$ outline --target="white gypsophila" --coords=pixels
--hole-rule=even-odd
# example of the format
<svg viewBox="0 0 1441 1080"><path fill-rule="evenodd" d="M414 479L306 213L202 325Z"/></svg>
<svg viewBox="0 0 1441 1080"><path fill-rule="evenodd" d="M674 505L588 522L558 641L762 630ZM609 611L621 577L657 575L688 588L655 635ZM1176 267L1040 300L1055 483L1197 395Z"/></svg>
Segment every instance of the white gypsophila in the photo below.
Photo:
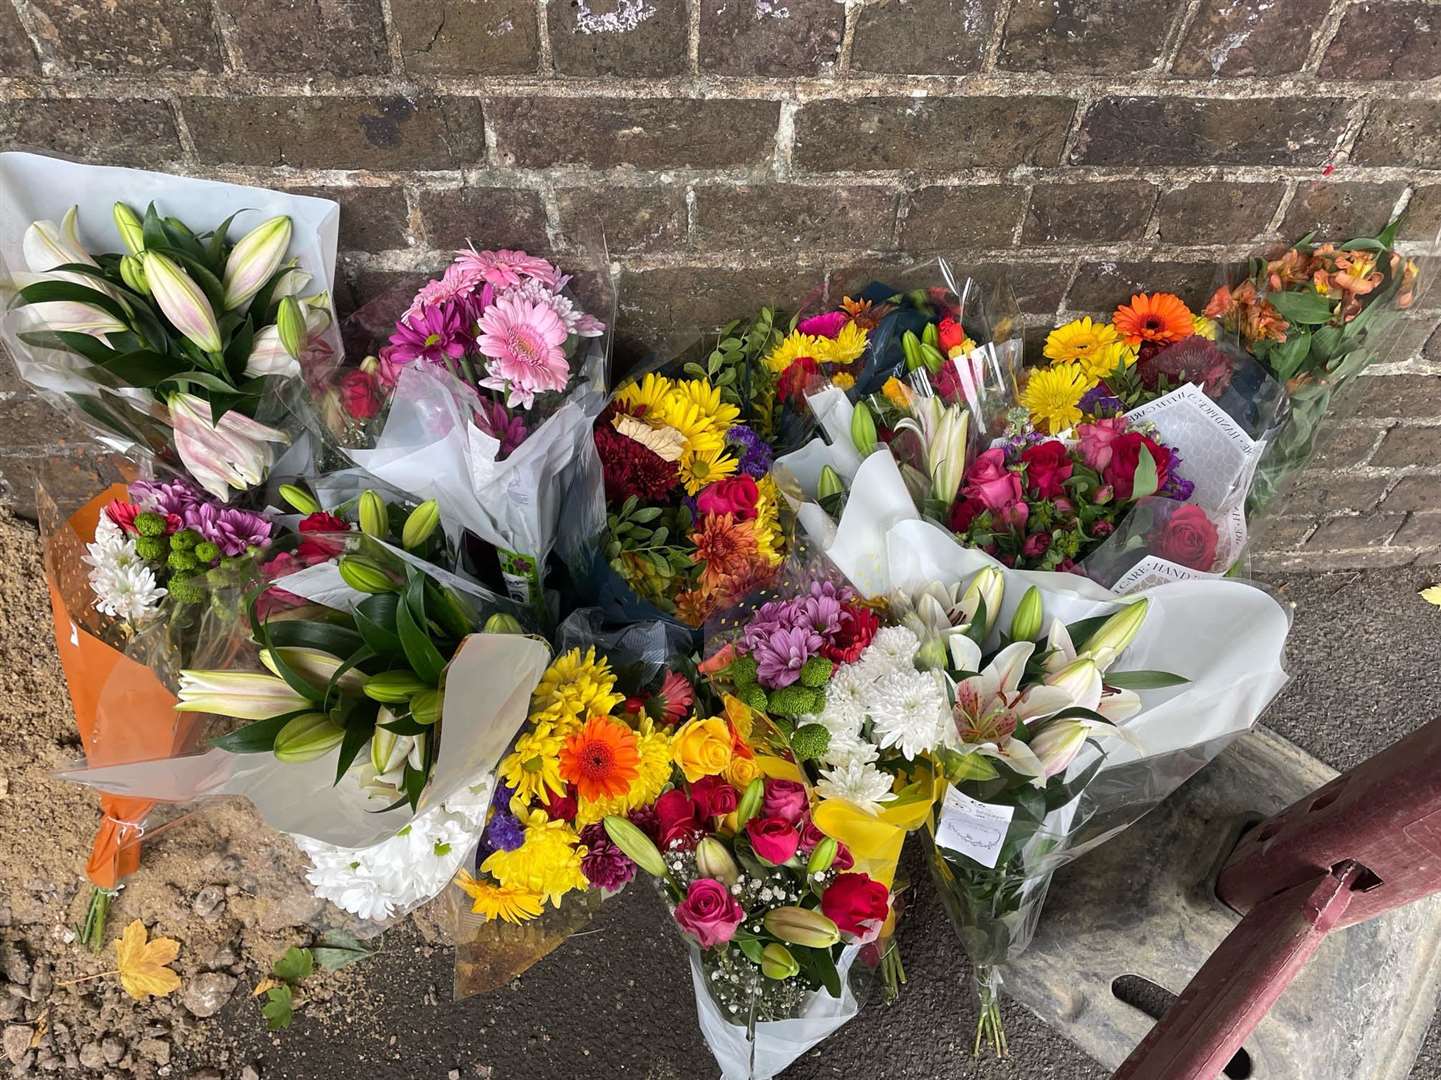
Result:
<svg viewBox="0 0 1441 1080"><path fill-rule="evenodd" d="M97 524L94 542L87 544L87 553L83 560L92 567L87 579L96 598L96 607L101 612L136 624L154 612L167 591L159 586L152 569L139 558L134 541L103 512Z"/></svg>
<svg viewBox="0 0 1441 1080"><path fill-rule="evenodd" d="M943 725L948 716L947 699L934 674L912 670L885 674L872 686L867 708L873 723L873 736L881 747L898 747L908 760L933 749L944 738Z"/></svg>
<svg viewBox="0 0 1441 1080"><path fill-rule="evenodd" d="M891 795L892 777L870 763L857 761L821 771L821 778L816 785L818 794L824 798L836 798L845 800L865 811L876 815L882 808L881 803Z"/></svg>
<svg viewBox="0 0 1441 1080"><path fill-rule="evenodd" d="M365 920L382 921L403 914L439 893L453 878L484 831L494 782L491 776L478 785L461 789L440 805L420 815L396 836L368 848L343 848L296 834L292 837L314 866L306 875L316 895Z"/></svg>

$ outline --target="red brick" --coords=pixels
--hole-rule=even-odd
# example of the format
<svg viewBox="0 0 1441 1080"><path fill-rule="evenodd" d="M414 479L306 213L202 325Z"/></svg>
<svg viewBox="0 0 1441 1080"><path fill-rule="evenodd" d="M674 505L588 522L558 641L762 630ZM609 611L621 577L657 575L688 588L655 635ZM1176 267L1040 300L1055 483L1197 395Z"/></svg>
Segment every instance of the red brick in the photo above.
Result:
<svg viewBox="0 0 1441 1080"><path fill-rule="evenodd" d="M1441 459L1441 426L1422 426L1398 425L1388 432L1370 462L1374 466L1392 468L1420 465L1435 466Z"/></svg>
<svg viewBox="0 0 1441 1080"><path fill-rule="evenodd" d="M992 33L997 5L989 0L892 0L888 3L866 4L859 12L852 49L851 70L861 72L955 75L975 72L981 68Z"/></svg>
<svg viewBox="0 0 1441 1080"><path fill-rule="evenodd" d="M339 244L341 249L374 252L407 248L411 243L406 196L403 189L387 187L289 187L285 188L300 194L332 199L341 205Z"/></svg>
<svg viewBox="0 0 1441 1080"><path fill-rule="evenodd" d="M1239 3L1234 0L1205 0L1186 33L1174 66L1175 74L1208 78L1281 75L1299 71L1307 58L1313 32L1327 14L1332 0L1287 0L1279 4Z"/></svg>
<svg viewBox="0 0 1441 1080"><path fill-rule="evenodd" d="M1310 517L1287 517L1275 515L1269 512L1258 521L1250 524L1248 540L1251 550L1266 552L1281 552L1295 550L1315 525Z"/></svg>
<svg viewBox="0 0 1441 1080"><path fill-rule="evenodd" d="M557 193L561 228L570 244L581 243L603 231L605 243L612 254L675 250L686 243L687 219L684 188L677 184L652 187L619 187L567 189Z"/></svg>
<svg viewBox="0 0 1441 1080"><path fill-rule="evenodd" d="M1087 261L1082 262L1066 301L1067 308L1074 311L1110 311L1137 292L1173 291L1195 310L1199 310L1214 288L1217 267L1210 262L1126 261Z"/></svg>
<svg viewBox="0 0 1441 1080"><path fill-rule="evenodd" d="M1284 182L1247 183L1222 181L1200 181L1163 193L1157 209L1159 240L1176 244L1251 241L1266 230L1285 189Z"/></svg>
<svg viewBox="0 0 1441 1080"><path fill-rule="evenodd" d="M77 508L94 496L113 475L113 468L105 466L114 455L98 444L63 450L47 445L18 452L0 452L0 500L17 516L33 521L36 516L36 482L43 479L47 496L60 507ZM35 453L36 449L43 449L46 453Z"/></svg>
<svg viewBox="0 0 1441 1080"><path fill-rule="evenodd" d="M736 186L704 185L695 188L696 216L693 243L702 251L741 248L818 251L823 250L883 250L891 248L898 193L890 187L868 185L832 185L769 184Z"/></svg>
<svg viewBox="0 0 1441 1080"><path fill-rule="evenodd" d="M1361 417L1404 418L1426 418L1441 415L1441 375L1404 375L1372 376L1368 375L1355 380L1340 407L1350 415Z"/></svg>
<svg viewBox="0 0 1441 1080"><path fill-rule="evenodd" d="M1391 546L1398 548L1423 549L1423 554L1415 561L1420 565L1434 565L1441 561L1441 512L1412 513L1403 526L1391 540Z"/></svg>
<svg viewBox="0 0 1441 1080"><path fill-rule="evenodd" d="M451 189L423 189L417 196L427 246L436 250L451 251L472 243L479 249L516 248L542 254L549 252L545 210L538 193L521 189L467 185Z"/></svg>
<svg viewBox="0 0 1441 1080"><path fill-rule="evenodd" d="M732 76L753 75L774 77L816 75L833 69L838 58L845 27L845 7L830 0L696 0L700 5L700 66L704 72Z"/></svg>
<svg viewBox="0 0 1441 1080"><path fill-rule="evenodd" d="M0 75L25 75L39 72L40 64L34 46L10 4L0 5Z"/></svg>
<svg viewBox="0 0 1441 1080"><path fill-rule="evenodd" d="M1143 234L1156 200L1157 189L1153 184L1143 181L1108 180L1073 184L1041 183L1034 186L1021 238L1024 243L1076 243L1088 241L1118 241L1139 239Z"/></svg>
<svg viewBox="0 0 1441 1080"><path fill-rule="evenodd" d="M1352 160L1355 164L1435 167L1441 164L1441 101L1382 99L1372 104L1353 151Z"/></svg>
<svg viewBox="0 0 1441 1080"><path fill-rule="evenodd" d="M713 267L678 267L625 272L620 283L620 330L628 339L637 335L642 347L653 349L662 341L681 342L699 332L756 312L761 306L794 304L808 272L789 264L779 267L760 266L741 270L718 269ZM810 275L818 283L821 279L820 270Z"/></svg>
<svg viewBox="0 0 1441 1080"><path fill-rule="evenodd" d="M1351 550L1383 545L1398 531L1405 519L1405 515L1398 513L1372 512L1353 516L1339 516L1323 521L1304 546L1306 552L1320 551Z"/></svg>
<svg viewBox="0 0 1441 1080"><path fill-rule="evenodd" d="M219 17L244 68L250 72L311 74L322 72L344 77L388 72L390 65L381 0L347 0L343 4L326 0L246 0L242 3L217 6Z"/></svg>
<svg viewBox="0 0 1441 1080"><path fill-rule="evenodd" d="M1316 438L1311 465L1320 468L1346 468L1367 463L1377 444L1381 433L1379 429L1374 427L1344 426L1331 423L1323 426Z"/></svg>
<svg viewBox="0 0 1441 1080"><path fill-rule="evenodd" d="M223 70L224 61L218 33L211 22L211 0L109 0L105 2L77 3L72 0L29 0L28 8L40 42L58 61L75 70L145 75L159 71L216 73Z"/></svg>
<svg viewBox="0 0 1441 1080"><path fill-rule="evenodd" d="M1320 75L1327 78L1421 80L1441 76L1441 20L1435 6L1427 3L1396 0L1371 0L1350 6L1321 64Z"/></svg>
<svg viewBox="0 0 1441 1080"><path fill-rule="evenodd" d="M1292 100L1281 98L1219 99L1140 97L1105 97L1093 104L1085 116L1082 131L1071 157L1073 164L1114 165L1319 164L1327 160L1346 125L1347 102L1339 98L1311 97L1300 110Z"/></svg>
<svg viewBox="0 0 1441 1080"><path fill-rule="evenodd" d="M1280 227L1283 238L1293 240L1313 231L1317 237L1344 241L1355 237L1376 235L1389 223L1394 205L1406 186L1403 181L1374 183L1364 182L1315 183L1302 185L1297 191Z"/></svg>
<svg viewBox="0 0 1441 1080"><path fill-rule="evenodd" d="M600 168L625 165L647 168L689 167L710 168L758 164L772 159L780 104L774 101L717 99L523 98L497 98L487 102L487 115L496 132L498 153L504 163L524 167L576 164Z"/></svg>
<svg viewBox="0 0 1441 1080"><path fill-rule="evenodd" d="M1441 232L1441 184L1419 185L1414 191L1403 214L1398 237L1403 240L1435 241Z"/></svg>
<svg viewBox="0 0 1441 1080"><path fill-rule="evenodd" d="M992 282L1004 282L1020 311L1029 314L1044 314L1053 317L1064 296L1073 265L1073 261L1047 262L1036 258L1019 262L984 265L973 271L973 276Z"/></svg>
<svg viewBox="0 0 1441 1080"><path fill-rule="evenodd" d="M686 0L646 0L642 5L630 0L586 0L579 2L552 4L547 8L551 53L557 71L568 76L628 75L646 77L666 77L688 72L688 13ZM529 7L533 0L523 0Z"/></svg>
<svg viewBox="0 0 1441 1080"><path fill-rule="evenodd" d="M392 22L399 36L403 67L407 73L431 75L519 75L536 73L539 65L539 37L534 0L390 0Z"/></svg>
<svg viewBox="0 0 1441 1080"><path fill-rule="evenodd" d="M0 147L43 147L52 152L81 160L113 165L159 165L178 161L182 155L171 106L163 100L82 98L78 99L16 99L0 102Z"/></svg>
<svg viewBox="0 0 1441 1080"><path fill-rule="evenodd" d="M1157 66L1168 36L1167 29L1185 8L1184 0L1016 0L1007 17L998 63L1000 67L1012 70L1113 74L1146 71Z"/></svg>
<svg viewBox="0 0 1441 1080"><path fill-rule="evenodd" d="M919 188L910 195L909 208L902 231L902 247L914 253L936 252L954 257L963 256L966 248L987 247L1010 247L1024 198L1023 190L1016 185L958 185Z"/></svg>
<svg viewBox="0 0 1441 1080"><path fill-rule="evenodd" d="M1385 498L1382 508L1388 511L1413 512L1430 512L1441 511L1441 475L1410 475L1402 478L1396 486Z"/></svg>
<svg viewBox="0 0 1441 1080"><path fill-rule="evenodd" d="M874 98L803 103L795 119L794 163L800 168L823 172L845 169L909 169L944 172L958 168L1057 164L1076 103L1064 97Z"/></svg>
<svg viewBox="0 0 1441 1080"><path fill-rule="evenodd" d="M1375 507L1385 492L1389 482L1384 478L1372 478L1308 472L1295 484L1287 495L1275 508L1275 513L1297 515L1320 514L1336 514L1348 511L1368 511ZM1388 502L1386 509L1394 509Z"/></svg>

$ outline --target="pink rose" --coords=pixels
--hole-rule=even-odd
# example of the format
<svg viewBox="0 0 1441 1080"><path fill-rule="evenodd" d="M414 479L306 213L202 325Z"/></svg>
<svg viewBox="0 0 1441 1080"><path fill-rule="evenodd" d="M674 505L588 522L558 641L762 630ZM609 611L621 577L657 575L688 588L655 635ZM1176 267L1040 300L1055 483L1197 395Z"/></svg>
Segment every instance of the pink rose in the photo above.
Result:
<svg viewBox="0 0 1441 1080"><path fill-rule="evenodd" d="M760 814L764 818L778 818L792 825L799 825L806 814L809 803L805 786L799 782L779 779L770 779L765 782L764 795Z"/></svg>
<svg viewBox="0 0 1441 1080"><path fill-rule="evenodd" d="M1023 544L1022 553L1025 557L1033 559L1041 557L1050 548L1052 537L1048 532L1040 532L1029 535Z"/></svg>
<svg viewBox="0 0 1441 1080"><path fill-rule="evenodd" d="M1021 500L1023 495L1020 477L1006 467L1004 450L998 448L986 451L977 457L966 473L966 483L962 493L967 497L977 499L991 510L1001 510Z"/></svg>
<svg viewBox="0 0 1441 1080"><path fill-rule="evenodd" d="M774 865L783 864L795 855L799 844L800 836L795 826L780 817L752 818L746 825L746 831L754 851L759 858Z"/></svg>
<svg viewBox="0 0 1441 1080"><path fill-rule="evenodd" d="M675 909L674 916L681 929L703 948L710 948L730 941L745 916L745 912L723 883L713 878L699 878L691 883L686 897Z"/></svg>
<svg viewBox="0 0 1441 1080"><path fill-rule="evenodd" d="M998 510L998 518L1001 524L1015 531L1019 531L1023 529L1029 517L1029 505L1022 500Z"/></svg>
<svg viewBox="0 0 1441 1080"><path fill-rule="evenodd" d="M1076 430L1080 440L1079 451L1082 459L1087 466L1098 472L1105 470L1110 463L1112 455L1112 443L1127 431L1125 417L1116 417L1079 425Z"/></svg>
<svg viewBox="0 0 1441 1080"><path fill-rule="evenodd" d="M755 517L759 494L756 481L751 476L738 476L719 481L706 487L697 497L697 506L701 513L734 514L736 521L748 521Z"/></svg>

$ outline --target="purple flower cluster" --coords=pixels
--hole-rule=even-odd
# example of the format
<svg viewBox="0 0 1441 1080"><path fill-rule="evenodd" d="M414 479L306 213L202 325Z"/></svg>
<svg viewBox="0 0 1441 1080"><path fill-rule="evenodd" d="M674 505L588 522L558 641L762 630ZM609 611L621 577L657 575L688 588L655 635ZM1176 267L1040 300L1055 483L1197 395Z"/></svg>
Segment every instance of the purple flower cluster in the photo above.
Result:
<svg viewBox="0 0 1441 1080"><path fill-rule="evenodd" d="M1014 464L1020 460L1023 452L1030 447L1049 441L1052 437L1043 433L1031 430L1023 433L1012 435L1006 438L1002 446L1007 465Z"/></svg>
<svg viewBox="0 0 1441 1080"><path fill-rule="evenodd" d="M581 870L591 885L613 892L626 884L635 876L636 864L611 841L602 823L597 822L587 826L580 832L580 841L587 851L581 860Z"/></svg>
<svg viewBox="0 0 1441 1080"><path fill-rule="evenodd" d="M1107 418L1121 415L1126 411L1124 403L1120 399L1109 393L1104 383L1098 383L1080 399L1079 408L1086 417Z"/></svg>
<svg viewBox="0 0 1441 1080"><path fill-rule="evenodd" d="M1167 445L1171 455L1165 482L1157 490L1157 495L1181 502L1189 501L1194 491L1194 483L1180 476L1179 468L1183 463L1180 453L1174 446Z"/></svg>
<svg viewBox="0 0 1441 1080"><path fill-rule="evenodd" d="M475 311L467 299L453 298L425 305L398 322L384 351L386 362L393 364L406 364L422 360L444 366L463 357L475 347Z"/></svg>
<svg viewBox="0 0 1441 1080"><path fill-rule="evenodd" d="M484 398L474 414L476 423L480 429L500 442L499 459L505 459L527 438L528 433L523 417L518 414L513 414L500 402Z"/></svg>
<svg viewBox="0 0 1441 1080"><path fill-rule="evenodd" d="M183 519L191 508L208 500L199 488L185 478L171 481L135 481L129 485L130 498L143 510L168 516L172 514Z"/></svg>
<svg viewBox="0 0 1441 1080"><path fill-rule="evenodd" d="M480 843L481 849L487 854L497 851L511 851L520 847L524 842L525 834L523 824L507 809L497 807L482 835Z"/></svg>
<svg viewBox="0 0 1441 1080"><path fill-rule="evenodd" d="M727 432L726 441L738 453L739 459L738 466L741 473L759 479L768 473L774 460L774 453L769 445L747 426L738 424L731 427Z"/></svg>
<svg viewBox="0 0 1441 1080"><path fill-rule="evenodd" d="M195 530L205 539L218 545L225 556L241 555L251 546L264 547L270 542L272 526L266 518L257 513L207 502L194 503L184 512L183 519L186 527Z"/></svg>
<svg viewBox="0 0 1441 1080"><path fill-rule="evenodd" d="M807 591L787 600L766 602L754 615L743 631L741 647L757 664L757 681L766 689L776 689L796 682L805 663L839 633L849 616L842 608L850 593L826 581L813 581Z"/></svg>

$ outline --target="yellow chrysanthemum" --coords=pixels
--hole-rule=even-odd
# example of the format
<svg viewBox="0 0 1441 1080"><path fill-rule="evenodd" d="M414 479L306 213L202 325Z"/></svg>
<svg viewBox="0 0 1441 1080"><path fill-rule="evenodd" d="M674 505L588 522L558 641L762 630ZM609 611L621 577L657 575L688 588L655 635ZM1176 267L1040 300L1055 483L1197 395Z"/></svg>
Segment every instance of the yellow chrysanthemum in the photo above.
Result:
<svg viewBox="0 0 1441 1080"><path fill-rule="evenodd" d="M712 426L725 432L738 420L740 413L739 409L723 400L720 389L703 379L679 380L667 396L665 408L671 407L669 403L679 400L693 404L711 422Z"/></svg>
<svg viewBox="0 0 1441 1080"><path fill-rule="evenodd" d="M850 389L855 384L855 380L853 376L846 372L838 372L831 376L832 384L841 389L846 390Z"/></svg>
<svg viewBox="0 0 1441 1080"><path fill-rule="evenodd" d="M548 791L559 795L565 793L565 783L558 772L558 758L564 740L556 725L546 720L537 723L517 739L514 750L502 761L499 770L507 786L514 790L513 804L526 806L535 801L545 801Z"/></svg>
<svg viewBox="0 0 1441 1080"><path fill-rule="evenodd" d="M1032 370L1019 400L1028 411L1035 426L1054 435L1064 431L1080 421L1081 413L1078 405L1088 388L1086 379L1078 363L1065 363Z"/></svg>
<svg viewBox="0 0 1441 1080"><path fill-rule="evenodd" d="M868 339L868 332L853 322L847 322L833 339L820 338L816 339L819 351L811 354L818 362L846 365L863 355Z"/></svg>
<svg viewBox="0 0 1441 1080"><path fill-rule="evenodd" d="M1097 359L1096 364L1097 369L1101 371L1101 377L1111 374L1120 368L1133 366L1138 360L1138 348L1127 343L1123 340L1119 340L1106 347L1104 356Z"/></svg>
<svg viewBox="0 0 1441 1080"><path fill-rule="evenodd" d="M685 438L685 452L718 452L724 448L724 438L729 425L718 423L702 406L680 394L673 393L666 396L658 406L655 416L657 421L677 430Z"/></svg>
<svg viewBox="0 0 1441 1080"><path fill-rule="evenodd" d="M975 341L968 336L964 336L958 344L951 346L947 353L947 359L954 359L967 356L976 350L978 346Z"/></svg>
<svg viewBox="0 0 1441 1080"><path fill-rule="evenodd" d="M1218 327L1216 322L1204 315L1194 315L1193 320L1194 334L1213 341L1217 339Z"/></svg>
<svg viewBox="0 0 1441 1080"><path fill-rule="evenodd" d="M704 487L734 474L738 464L735 458L718 450L704 452L688 451L683 454L678 464L678 475L688 494L696 496Z"/></svg>
<svg viewBox="0 0 1441 1080"><path fill-rule="evenodd" d="M768 474L757 482L758 498L756 506L756 515L751 524L758 551L767 562L773 565L778 564L782 559L781 549L782 541L778 511L780 494L775 480Z"/></svg>
<svg viewBox="0 0 1441 1080"><path fill-rule="evenodd" d="M764 358L765 365L772 372L778 374L782 372L800 357L810 357L818 360L821 352L829 343L823 339L794 330Z"/></svg>
<svg viewBox="0 0 1441 1080"><path fill-rule="evenodd" d="M592 646L583 655L578 648L570 650L555 659L546 670L532 695L531 706L532 720L551 719L563 725L571 721L581 721L591 715L607 715L624 700L625 695L615 692L615 677L606 658L598 658Z"/></svg>
<svg viewBox="0 0 1441 1080"><path fill-rule="evenodd" d="M671 379L650 372L639 383L632 383L617 392L616 399L626 411L647 415L654 411L660 401L670 393L673 385Z"/></svg>
<svg viewBox="0 0 1441 1080"><path fill-rule="evenodd" d="M523 816L525 834L523 843L512 851L496 850L481 864L480 869L493 877L504 887L534 893L558 907L562 896L569 891L587 888L589 883L581 871L581 859L586 849L579 846L577 832L566 821L550 819L544 810L534 810Z"/></svg>
<svg viewBox="0 0 1441 1080"><path fill-rule="evenodd" d="M1119 336L1113 327L1103 322L1094 322L1090 317L1083 317L1055 329L1048 335L1043 354L1054 363L1078 363L1086 377L1092 383L1110 373L1115 364L1106 364L1110 347L1119 340Z"/></svg>
<svg viewBox="0 0 1441 1080"><path fill-rule="evenodd" d="M462 869L455 879L456 885L472 898L472 913L483 916L488 921L498 919L517 925L540 915L542 910L542 897L537 893L522 889L495 885L489 882L480 881Z"/></svg>
<svg viewBox="0 0 1441 1080"><path fill-rule="evenodd" d="M908 387L898 379L893 376L888 378L882 388L882 393L896 408L907 409L911 406L912 394Z"/></svg>
<svg viewBox="0 0 1441 1080"><path fill-rule="evenodd" d="M657 729L650 717L643 715L637 727L638 772L625 794L596 800L579 799L575 822L578 829L611 815L623 815L635 808L653 803L668 783L671 776L671 753L669 733L664 729Z"/></svg>

